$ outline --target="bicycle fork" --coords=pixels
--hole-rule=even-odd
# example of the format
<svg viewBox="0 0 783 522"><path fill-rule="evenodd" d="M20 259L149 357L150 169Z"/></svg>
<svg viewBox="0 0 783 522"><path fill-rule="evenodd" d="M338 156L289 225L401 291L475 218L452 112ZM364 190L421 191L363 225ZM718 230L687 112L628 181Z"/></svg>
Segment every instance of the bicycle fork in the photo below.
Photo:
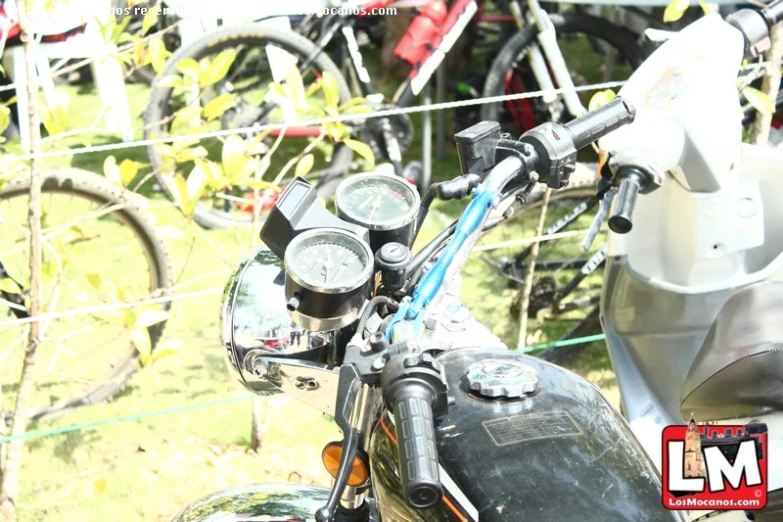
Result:
<svg viewBox="0 0 783 522"><path fill-rule="evenodd" d="M528 9L527 19L530 24L535 24L538 30L537 39L539 45L532 45L527 52L527 56L534 75L542 91L554 91L556 87L552 80L552 75L562 92L563 99L566 107L573 117L577 117L587 112L576 92L574 83L557 42L555 27L548 15L541 7L538 0L527 0ZM555 105L558 95L553 92L542 95L543 101L549 105L553 120L559 119L560 114ZM511 4L513 10L519 10L518 4ZM515 17L522 16L515 12Z"/></svg>

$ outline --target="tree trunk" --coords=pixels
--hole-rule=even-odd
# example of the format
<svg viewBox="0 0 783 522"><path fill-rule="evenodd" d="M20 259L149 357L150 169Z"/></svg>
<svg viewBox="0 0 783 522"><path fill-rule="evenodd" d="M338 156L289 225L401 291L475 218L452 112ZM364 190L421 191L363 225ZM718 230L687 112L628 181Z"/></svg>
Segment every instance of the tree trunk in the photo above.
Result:
<svg viewBox="0 0 783 522"><path fill-rule="evenodd" d="M28 218L30 233L30 291L29 315L34 318L41 313L42 300L41 283L41 209L40 204L42 159L33 158L30 163L30 175L31 179ZM33 60L35 44L30 26L26 3L22 0L17 0L21 37L24 46L26 69L26 82L30 128L30 153L35 154L40 153L40 117L38 107L38 81ZM41 322L35 321L30 324L29 336L23 363L12 421L11 436L24 435L28 422L27 412L31 395L34 389L34 374L36 354L40 342ZM22 439L9 442L0 479L0 518L8 522L16 520L16 503L19 493L21 466L24 444ZM21 79L17 78L17 86Z"/></svg>
<svg viewBox="0 0 783 522"><path fill-rule="evenodd" d="M539 242L532 243L530 254L527 260L527 267L521 299L519 325L519 334L517 346L518 351L526 348L527 324L530 295L532 290L536 259L539 251ZM538 224L536 228L535 235L537 237L542 235L551 192L551 188L546 188L543 197L542 206Z"/></svg>
<svg viewBox="0 0 783 522"><path fill-rule="evenodd" d="M251 432L250 449L257 453L261 451L267 429L267 422L268 418L267 405L265 400L261 398L255 398L253 401L253 410Z"/></svg>
<svg viewBox="0 0 783 522"><path fill-rule="evenodd" d="M779 65L783 57L783 24L777 24L770 30L771 46L764 59L771 64L766 69L767 74L763 78L761 90L772 100L773 106L778 93L781 80L781 69ZM751 143L759 145L768 143L772 119L772 114L766 114L758 113L750 129L750 139Z"/></svg>

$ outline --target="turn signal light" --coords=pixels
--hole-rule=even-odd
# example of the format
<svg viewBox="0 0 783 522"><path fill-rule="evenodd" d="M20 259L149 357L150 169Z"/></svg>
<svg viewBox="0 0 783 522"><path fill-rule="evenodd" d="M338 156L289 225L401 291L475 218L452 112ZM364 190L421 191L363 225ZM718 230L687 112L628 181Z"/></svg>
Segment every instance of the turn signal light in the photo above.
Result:
<svg viewBox="0 0 783 522"><path fill-rule="evenodd" d="M340 442L332 442L326 445L322 453L323 464L330 475L336 479L342 453L342 447ZM364 485L369 479L369 470L366 461L358 456L355 456L348 481L348 486L357 487Z"/></svg>

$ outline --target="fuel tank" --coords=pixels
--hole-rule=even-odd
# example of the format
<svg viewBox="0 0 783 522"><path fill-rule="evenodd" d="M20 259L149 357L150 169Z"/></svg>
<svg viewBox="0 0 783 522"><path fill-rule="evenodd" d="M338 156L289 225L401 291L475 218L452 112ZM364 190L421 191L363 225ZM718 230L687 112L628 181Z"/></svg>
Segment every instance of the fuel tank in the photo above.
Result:
<svg viewBox="0 0 783 522"><path fill-rule="evenodd" d="M174 517L170 522L245 522L254 521L277 522L314 522L313 513L327 502L330 489L292 484L265 484L232 488L200 499L190 504Z"/></svg>
<svg viewBox="0 0 783 522"><path fill-rule="evenodd" d="M395 433L390 416L386 414L373 433L370 458L374 489L383 520L421 522L514 522L532 520L539 522L576 520L654 522L688 520L683 513L668 511L662 506L660 477L653 464L633 436L626 422L594 385L569 371L538 359L508 351L469 348L445 353L438 358L445 368L450 394L456 400L447 413L436 420L436 438L441 467L441 477L446 493L440 505L427 510L415 510L408 508L401 494ZM494 390L471 391L471 382L476 388L472 370L484 361L497 368L527 368L538 380L531 386L528 379L524 391L535 390L521 398L488 398L499 390L516 386L513 382L504 384L502 373Z"/></svg>

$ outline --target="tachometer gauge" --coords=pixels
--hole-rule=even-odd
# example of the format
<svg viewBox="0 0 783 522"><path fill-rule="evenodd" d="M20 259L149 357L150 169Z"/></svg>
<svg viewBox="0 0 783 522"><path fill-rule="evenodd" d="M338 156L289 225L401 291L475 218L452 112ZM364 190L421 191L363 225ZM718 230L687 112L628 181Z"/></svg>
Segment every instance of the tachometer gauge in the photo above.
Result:
<svg viewBox="0 0 783 522"><path fill-rule="evenodd" d="M286 273L286 296L292 317L297 324L310 331L330 331L346 326L355 320L361 307L369 294L374 260L370 245L350 232L338 229L321 228L304 232L292 240L285 251L284 261Z"/></svg>
<svg viewBox="0 0 783 522"><path fill-rule="evenodd" d="M346 179L338 186L335 197L338 216L345 220L365 227L370 230L370 241L373 251L377 251L384 244L391 242L398 242L410 247L413 239L416 218L420 204L420 199L415 187L402 178L390 175L374 173L353 175Z"/></svg>

